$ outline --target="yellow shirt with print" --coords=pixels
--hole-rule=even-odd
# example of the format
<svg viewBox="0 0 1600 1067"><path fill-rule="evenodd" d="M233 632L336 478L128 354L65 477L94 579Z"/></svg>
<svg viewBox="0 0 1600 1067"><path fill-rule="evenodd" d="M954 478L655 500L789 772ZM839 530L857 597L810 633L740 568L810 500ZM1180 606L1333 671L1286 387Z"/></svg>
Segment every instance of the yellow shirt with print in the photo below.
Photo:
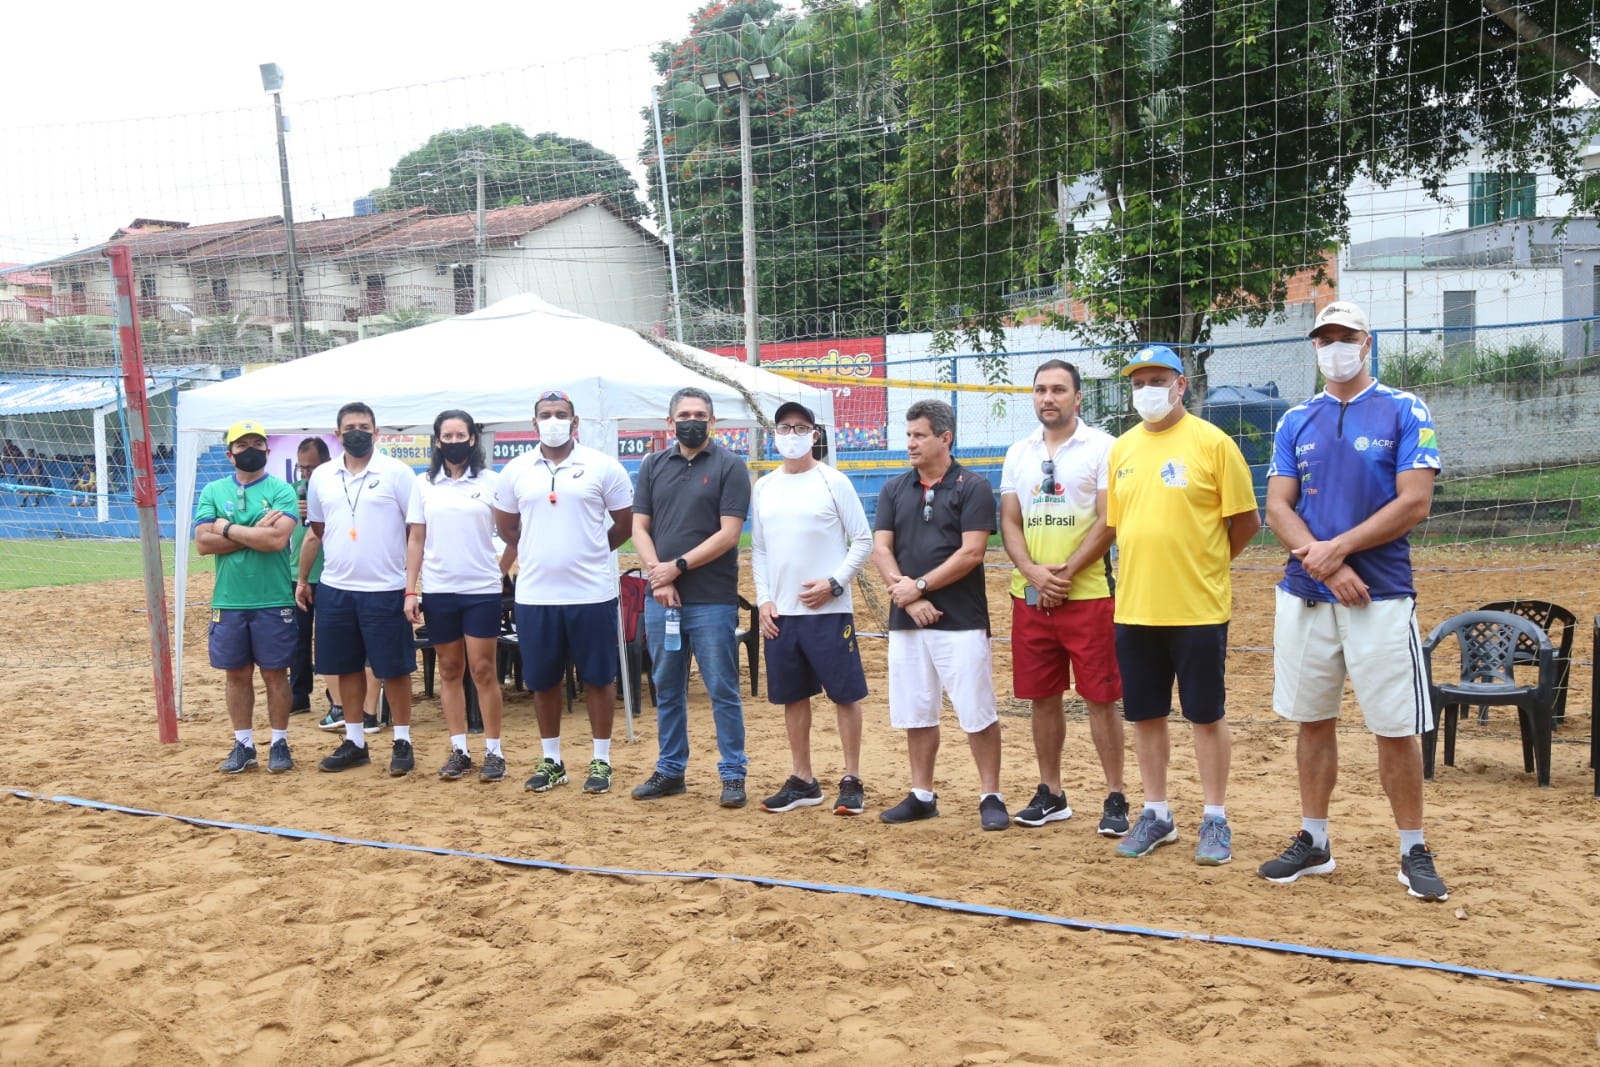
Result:
<svg viewBox="0 0 1600 1067"><path fill-rule="evenodd" d="M1111 449L1107 523L1115 528L1118 551L1118 578L1115 619L1118 623L1155 626L1205 625L1226 622L1231 618L1230 544L1224 518L1257 508L1249 469L1236 443L1215 426L1194 415L1185 415L1176 425L1156 433L1139 424L1118 438Z"/></svg>
<svg viewBox="0 0 1600 1067"><path fill-rule="evenodd" d="M1029 558L1040 564L1054 565L1066 562L1078 548L1096 521L1096 474L1092 467L1079 464L1081 470L1058 473L1058 479L1078 477L1080 484L1062 484L1060 494L1045 486L1042 471L1018 486L1018 499L1022 514L1022 527ZM1074 575L1068 593L1069 601L1111 597L1107 560L1092 561ZM1014 569L1010 587L1011 596L1024 598L1029 584L1020 571Z"/></svg>

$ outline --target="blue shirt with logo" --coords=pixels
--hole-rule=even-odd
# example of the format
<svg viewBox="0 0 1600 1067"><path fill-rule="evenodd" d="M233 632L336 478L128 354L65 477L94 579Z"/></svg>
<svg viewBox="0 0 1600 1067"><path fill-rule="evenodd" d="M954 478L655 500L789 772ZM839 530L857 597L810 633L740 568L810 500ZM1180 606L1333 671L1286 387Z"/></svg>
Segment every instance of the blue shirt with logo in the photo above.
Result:
<svg viewBox="0 0 1600 1067"><path fill-rule="evenodd" d="M1415 395L1376 382L1347 403L1322 392L1285 413L1276 428L1269 476L1296 477L1301 487L1296 511L1317 540L1326 540L1352 529L1397 497L1396 474L1415 469L1441 469L1434 425L1428 407ZM1415 597L1407 535L1351 555L1346 560L1367 585L1373 600ZM1326 586L1307 575L1297 558L1290 556L1281 587L1297 598L1331 602L1337 599Z"/></svg>

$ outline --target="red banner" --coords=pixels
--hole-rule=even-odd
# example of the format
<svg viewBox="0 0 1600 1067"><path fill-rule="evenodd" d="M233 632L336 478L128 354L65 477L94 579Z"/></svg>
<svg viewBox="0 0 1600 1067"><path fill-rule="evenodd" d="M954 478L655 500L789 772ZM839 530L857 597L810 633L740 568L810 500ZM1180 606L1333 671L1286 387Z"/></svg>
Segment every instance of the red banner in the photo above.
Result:
<svg viewBox="0 0 1600 1067"><path fill-rule="evenodd" d="M834 397L834 425L829 429L832 447L837 451L887 449L887 394L885 386L868 384L873 379L883 380L886 376L884 337L765 343L761 347L760 361L763 368L779 371L799 371L839 378L839 384L827 384ZM744 361L744 347L721 347L709 351Z"/></svg>

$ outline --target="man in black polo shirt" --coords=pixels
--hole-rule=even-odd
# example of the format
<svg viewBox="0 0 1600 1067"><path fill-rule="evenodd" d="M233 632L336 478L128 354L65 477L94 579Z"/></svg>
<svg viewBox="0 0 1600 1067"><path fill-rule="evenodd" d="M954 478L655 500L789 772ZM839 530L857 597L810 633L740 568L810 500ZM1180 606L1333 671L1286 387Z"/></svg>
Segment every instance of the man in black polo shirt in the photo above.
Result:
<svg viewBox="0 0 1600 1067"><path fill-rule="evenodd" d="M721 806L735 808L745 806L747 763L735 633L738 621L737 558L739 537L749 509L751 490L747 468L741 459L709 438L715 421L711 397L700 388L680 388L671 399L667 423L677 442L665 451L648 456L641 465L635 491L633 539L653 592L644 614L657 702L659 756L654 774L631 792L636 800L649 800L684 793L688 758L687 683L690 653L694 655L711 701L720 759Z"/></svg>
<svg viewBox="0 0 1600 1067"><path fill-rule="evenodd" d="M951 456L956 415L949 404L934 399L915 402L907 411L907 449L912 469L888 482L880 494L875 525L873 558L892 598L888 655L890 724L907 731L912 787L905 799L879 816L886 823L902 823L938 816L933 772L940 741L941 690L949 695L976 762L980 780L980 823L985 830L1005 830L1011 823L999 790L1001 739L992 680L987 596L982 565L989 535L995 531L995 508L991 485L981 474L967 470Z"/></svg>

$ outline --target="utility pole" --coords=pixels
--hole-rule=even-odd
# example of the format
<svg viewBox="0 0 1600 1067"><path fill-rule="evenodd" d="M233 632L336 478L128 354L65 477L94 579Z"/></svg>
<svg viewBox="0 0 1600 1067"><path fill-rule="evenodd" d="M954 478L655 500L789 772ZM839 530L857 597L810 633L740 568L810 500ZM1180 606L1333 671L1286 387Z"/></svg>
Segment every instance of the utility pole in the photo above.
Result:
<svg viewBox="0 0 1600 1067"><path fill-rule="evenodd" d="M298 357L305 354L303 288L298 265L285 137L287 126L281 105L282 71L276 63L260 65L263 88L273 94L287 258L287 292L291 322L293 356Z"/></svg>
<svg viewBox="0 0 1600 1067"><path fill-rule="evenodd" d="M475 267L474 278L476 294L475 307L480 310L486 306L487 258L485 193L485 153L480 149L474 149L466 158L474 165L476 173Z"/></svg>
<svg viewBox="0 0 1600 1067"><path fill-rule="evenodd" d="M753 197L753 161L749 88L741 82L738 92L741 148L742 221L743 237L743 280L745 311L745 344L747 365L754 367L759 365L760 357L755 230L755 217Z"/></svg>

